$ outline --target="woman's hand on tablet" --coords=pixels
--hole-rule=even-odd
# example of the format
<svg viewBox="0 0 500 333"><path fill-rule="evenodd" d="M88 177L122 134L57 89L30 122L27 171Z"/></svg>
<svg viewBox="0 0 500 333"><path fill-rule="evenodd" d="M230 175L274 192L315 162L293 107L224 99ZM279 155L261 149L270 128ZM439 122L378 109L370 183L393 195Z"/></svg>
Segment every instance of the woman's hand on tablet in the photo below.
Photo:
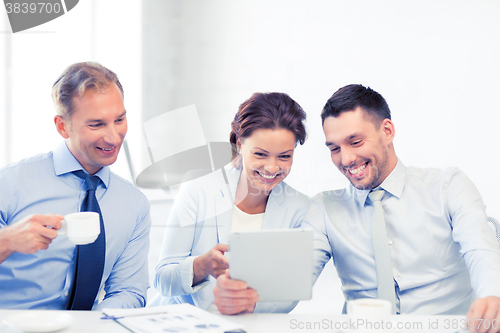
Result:
<svg viewBox="0 0 500 333"><path fill-rule="evenodd" d="M219 243L206 253L195 258L193 262L193 269L194 273L193 282L193 286L197 284L208 276L210 275L216 278L220 275L223 274L228 267L228 260L223 254L228 251L228 245Z"/></svg>
<svg viewBox="0 0 500 333"><path fill-rule="evenodd" d="M247 284L243 281L230 279L230 278L228 269L224 274L219 275L217 279L217 283L214 289L214 302L220 312L220 313L230 315L244 312L247 313L252 313L258 300L258 296L256 290L247 287Z"/></svg>

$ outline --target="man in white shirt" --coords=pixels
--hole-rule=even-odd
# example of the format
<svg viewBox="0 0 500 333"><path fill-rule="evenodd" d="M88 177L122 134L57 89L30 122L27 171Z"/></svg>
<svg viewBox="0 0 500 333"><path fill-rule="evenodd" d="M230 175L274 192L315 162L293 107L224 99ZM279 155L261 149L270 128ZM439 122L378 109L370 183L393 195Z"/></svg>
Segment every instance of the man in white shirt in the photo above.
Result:
<svg viewBox="0 0 500 333"><path fill-rule="evenodd" d="M374 189L385 191L382 199L396 300L396 312L408 314L467 314L467 320L484 320L479 328L481 332L496 332L491 323L500 321L500 251L492 232L487 225L484 204L476 188L463 172L453 167L443 170L406 167L397 158L393 144L395 132L388 105L381 95L369 88L358 85L349 85L338 90L327 102L322 113L323 129L333 162L353 185L342 191L325 192L317 194L302 226L316 229L315 248L315 279L319 275L327 261L332 257L343 285L344 294L347 300L362 298L377 298L377 275L371 231L371 222L374 206L368 195ZM254 291L237 288L246 286L240 281L229 280L227 273L218 279L215 302L222 313L235 313L253 310Z"/></svg>

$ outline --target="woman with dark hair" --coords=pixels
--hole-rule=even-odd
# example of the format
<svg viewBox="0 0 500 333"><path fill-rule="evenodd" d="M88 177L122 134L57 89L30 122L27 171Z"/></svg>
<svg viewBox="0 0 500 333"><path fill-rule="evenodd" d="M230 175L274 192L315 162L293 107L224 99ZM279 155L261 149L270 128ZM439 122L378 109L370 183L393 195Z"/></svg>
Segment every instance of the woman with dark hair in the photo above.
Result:
<svg viewBox="0 0 500 333"><path fill-rule="evenodd" d="M219 171L183 184L176 199L169 217L159 262L156 268L155 285L161 296L154 300L151 305L182 303L189 303L207 309L213 304L215 279L228 268L228 259L223 254L228 251L227 240L231 231L289 228L298 227L309 206L309 198L283 182L291 170L294 151L297 143L303 144L306 138L304 122L307 116L300 106L285 93L255 93L241 105L232 123L230 139L233 149L233 159L231 164L225 167L225 172ZM284 309L273 309L273 311L289 311L290 303L283 304ZM259 303L254 311L259 312Z"/></svg>

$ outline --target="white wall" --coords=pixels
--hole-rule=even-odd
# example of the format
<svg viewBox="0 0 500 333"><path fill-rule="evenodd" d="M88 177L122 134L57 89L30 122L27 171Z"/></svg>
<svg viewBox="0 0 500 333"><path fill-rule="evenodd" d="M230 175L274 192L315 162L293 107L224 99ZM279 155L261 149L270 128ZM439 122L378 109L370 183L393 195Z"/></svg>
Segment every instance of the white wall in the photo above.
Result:
<svg viewBox="0 0 500 333"><path fill-rule="evenodd" d="M1 164L52 149L60 140L52 125L53 108L50 98L50 88L57 75L70 63L86 60L100 61L118 73L126 89L126 101L131 127L129 139L134 155L139 156L141 113L155 115L190 104L197 104L208 141L227 140L230 121L240 103L256 91L285 91L301 104L308 114L309 139L304 146L298 148L290 183L310 195L326 188L343 186L346 182L330 163L319 123L319 113L327 98L342 85L358 82L370 86L385 96L392 110L397 132L395 144L398 154L407 165L438 166L456 165L464 170L475 183L483 195L490 214L499 217L496 188L500 187L500 178L494 170L498 160L493 147L496 138L499 107L496 102L500 85L500 15L500 3L496 1L303 1L297 0L283 1L175 0L81 1L72 11L53 21L21 33L8 34L6 11L0 11L0 28L5 30L0 36L1 98L0 109L2 133L0 140ZM6 91L10 92L10 123L6 116ZM5 67L8 39L11 46L10 67ZM122 163L114 169L128 177L126 165Z"/></svg>
<svg viewBox="0 0 500 333"><path fill-rule="evenodd" d="M143 110L145 119L191 104L196 104L208 142L227 140L231 121L239 105L254 92L281 91L289 94L307 111L309 138L304 146L297 148L292 172L286 181L309 196L326 189L344 187L348 182L331 163L324 141L319 115L326 101L338 88L351 83L359 83L370 86L385 97L392 111L397 133L395 143L397 153L405 165L445 167L453 164L464 170L475 183L484 197L488 214L500 218L497 189L500 185L500 177L495 170L498 159L494 146L498 125L500 108L496 102L500 89L500 1L382 1L359 0L346 1L260 0L246 1L212 0L179 1L173 0L149 0L143 2ZM337 312L342 306L339 284L329 263L327 274L315 287L315 299L320 298L320 302L303 302L296 311L303 312ZM156 234L160 235L167 216L154 221ZM161 238L152 241L159 246Z"/></svg>
<svg viewBox="0 0 500 333"><path fill-rule="evenodd" d="M0 89L0 97L10 97L10 109L7 108L3 98L0 104L0 119L4 120L0 125L3 134L8 129L10 137L0 136L0 165L54 149L62 139L56 131L53 123L54 109L51 98L51 89L53 84L63 70L72 63L83 61L97 61L117 73L125 91L125 106L128 112L129 130L129 138L133 146L140 140L141 114L140 110L141 92L141 43L141 4L139 0L129 1L120 9L123 4L121 0L82 0L75 8L64 15L40 26L12 35L5 10L0 9ZM119 161L112 169L128 178L129 174L125 159L121 155Z"/></svg>
<svg viewBox="0 0 500 333"><path fill-rule="evenodd" d="M289 183L311 196L321 190L343 186L347 183L330 162L320 124L319 114L326 100L341 86L352 83L359 83L370 86L385 97L391 108L397 132L395 143L398 155L406 165L442 167L454 164L464 170L475 183L483 195L490 214L500 218L499 198L495 191L500 185L500 178L494 170L498 159L493 148L496 136L499 107L496 102L500 85L500 19L500 3L495 1L312 1L290 0L286 2L261 0L247 1L180 1L150 0L144 2L144 85L150 87L144 90L149 112L157 114L196 103L208 140L227 140L229 124L240 103L256 91L281 91L289 93L308 113L309 141L298 149Z"/></svg>

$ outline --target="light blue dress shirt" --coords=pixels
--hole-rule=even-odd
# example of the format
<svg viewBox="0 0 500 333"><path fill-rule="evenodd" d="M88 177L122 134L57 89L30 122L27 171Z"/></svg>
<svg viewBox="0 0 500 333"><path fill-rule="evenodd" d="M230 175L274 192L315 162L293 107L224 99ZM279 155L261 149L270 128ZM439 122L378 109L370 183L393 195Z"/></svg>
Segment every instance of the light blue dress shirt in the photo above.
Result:
<svg viewBox="0 0 500 333"><path fill-rule="evenodd" d="M437 169L423 169L404 166L399 160L397 166L380 186L386 191L382 201L385 212L389 247L400 312L404 314L465 314L475 297L500 296L500 252L491 228L487 225L484 204L476 188L466 175L457 168ZM358 190L351 186L346 189L321 193L315 196L302 226L315 229L315 279L319 275L326 262L332 257L342 284L342 288L346 300L362 298L377 298L376 270L371 235L371 218L373 206L368 196L369 190Z"/></svg>
<svg viewBox="0 0 500 333"><path fill-rule="evenodd" d="M105 265L100 289L104 288L106 295L104 301L97 305L97 299L93 309L108 307L140 307L145 305L146 292L148 287L148 260L150 220L149 204L145 196L130 183L114 174L106 166L96 174L100 179L96 194L102 212L106 233L106 252ZM63 142L54 152L38 155L7 166L0 170L0 228L10 225L28 215L53 213L63 215L79 211L83 200L86 194L84 181L70 172L83 169ZM0 308L47 309L66 309L71 285L74 277L76 247L65 235L60 235L52 241L47 250L41 250L33 254L14 253L0 264Z"/></svg>

